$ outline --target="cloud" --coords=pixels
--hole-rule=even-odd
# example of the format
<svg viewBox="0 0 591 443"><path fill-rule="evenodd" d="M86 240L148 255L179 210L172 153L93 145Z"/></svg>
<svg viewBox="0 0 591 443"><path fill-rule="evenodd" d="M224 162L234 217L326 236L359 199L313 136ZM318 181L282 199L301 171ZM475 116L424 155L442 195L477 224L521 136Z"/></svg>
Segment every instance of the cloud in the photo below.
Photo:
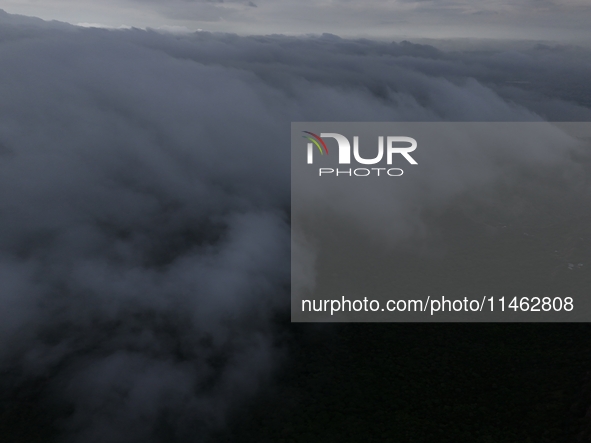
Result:
<svg viewBox="0 0 591 443"><path fill-rule="evenodd" d="M228 11L226 19L230 25L211 29L221 31L247 34L264 33L286 33L329 32L350 37L362 36L381 39L430 37L435 38L450 38L454 37L479 38L546 39L584 42L590 40L586 24L591 16L591 8L582 1L554 1L550 2L524 1L518 3L502 0L490 1L486 3L460 0L430 1L419 0L405 1L360 1L343 0L327 2L317 1L264 0L257 3L257 11L238 10L231 16Z"/></svg>
<svg viewBox="0 0 591 443"><path fill-rule="evenodd" d="M329 34L318 37L254 36L203 33L173 34L153 31L84 28L2 15L0 89L0 317L1 368L6 372L5 396L34 380L45 380L34 393L59 416L56 422L64 442L200 441L269 378L279 359L281 343L273 316L289 308L289 130L291 121L536 121L547 119L591 120L588 82L589 52L575 47L532 47L523 51L492 50L442 51L431 46L343 39Z"/></svg>
<svg viewBox="0 0 591 443"><path fill-rule="evenodd" d="M87 0L47 0L43 2L0 0L0 7L10 12L75 23L100 23L115 28L126 25L142 28L158 28L164 26L183 26L193 30L201 28L219 32L236 32L242 34L267 34L271 33L296 34L329 32L350 37L393 38L500 38L575 41L588 43L591 8L586 0L524 0L517 2L502 0L479 2L464 0L367 0L363 1L345 0L324 1L318 0L264 0L253 2L246 0L108 0L99 3Z"/></svg>

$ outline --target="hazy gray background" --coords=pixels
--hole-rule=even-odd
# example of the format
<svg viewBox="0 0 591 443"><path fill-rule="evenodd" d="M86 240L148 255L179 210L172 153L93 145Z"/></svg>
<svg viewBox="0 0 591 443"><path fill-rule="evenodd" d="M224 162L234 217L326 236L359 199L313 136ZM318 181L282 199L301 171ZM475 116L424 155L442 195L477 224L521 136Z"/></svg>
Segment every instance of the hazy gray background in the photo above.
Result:
<svg viewBox="0 0 591 443"><path fill-rule="evenodd" d="M203 32L179 35L152 31L89 29L0 13L0 361L3 405L18 398L55 416L55 424L65 442L199 442L213 429L223 427L229 412L258 390L280 364L289 323L274 321L289 310L289 175L290 123L294 121L525 121L552 120L591 121L591 52L580 47L556 44L493 45L443 51L430 46L397 41L346 40L330 34L314 37L275 36L251 37ZM156 25L177 9L158 3L128 3L132 15L159 13ZM247 11L245 4L188 4L184 6ZM334 21L344 27L349 23L344 16ZM76 20L102 19L82 14ZM98 10L114 11L106 2Z"/></svg>
<svg viewBox="0 0 591 443"><path fill-rule="evenodd" d="M83 0L0 0L0 7L11 13L37 16L45 19L105 26L165 27L170 29L233 32L241 34L266 34L270 33L293 34L328 32L343 36L361 36L390 39L395 37L536 39L590 41L591 6L587 0L499 0L485 1L463 0L192 0L108 0L101 1Z"/></svg>

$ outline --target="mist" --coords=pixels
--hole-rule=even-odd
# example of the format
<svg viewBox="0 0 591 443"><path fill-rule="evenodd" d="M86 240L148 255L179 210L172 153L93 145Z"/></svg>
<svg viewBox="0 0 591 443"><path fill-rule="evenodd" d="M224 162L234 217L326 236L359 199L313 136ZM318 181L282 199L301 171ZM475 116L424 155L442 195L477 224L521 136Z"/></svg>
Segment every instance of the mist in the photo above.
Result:
<svg viewBox="0 0 591 443"><path fill-rule="evenodd" d="M0 339L3 398L27 397L53 413L60 442L203 442L278 372L289 349L284 340L290 325L276 320L289 311L290 121L591 121L591 52L578 46L536 45L523 49L442 50L417 43L343 39L334 35L290 37L281 35L243 37L202 32L181 35L149 30L110 30L79 27L1 13L0 22Z"/></svg>

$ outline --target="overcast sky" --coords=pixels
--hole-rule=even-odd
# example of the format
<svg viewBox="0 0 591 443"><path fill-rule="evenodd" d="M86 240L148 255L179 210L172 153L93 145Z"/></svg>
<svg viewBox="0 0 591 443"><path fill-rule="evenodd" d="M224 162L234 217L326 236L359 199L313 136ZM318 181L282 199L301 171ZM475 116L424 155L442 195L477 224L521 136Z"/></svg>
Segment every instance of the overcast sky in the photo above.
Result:
<svg viewBox="0 0 591 443"><path fill-rule="evenodd" d="M416 37L441 38L467 37L591 41L591 3L587 0L364 0L126 0L106 0L102 1L84 0L0 0L0 7L7 12L63 21L75 24L91 24L116 27L126 26L233 32L240 34L261 34L280 33L284 34L331 33L343 36L364 36L376 38Z"/></svg>

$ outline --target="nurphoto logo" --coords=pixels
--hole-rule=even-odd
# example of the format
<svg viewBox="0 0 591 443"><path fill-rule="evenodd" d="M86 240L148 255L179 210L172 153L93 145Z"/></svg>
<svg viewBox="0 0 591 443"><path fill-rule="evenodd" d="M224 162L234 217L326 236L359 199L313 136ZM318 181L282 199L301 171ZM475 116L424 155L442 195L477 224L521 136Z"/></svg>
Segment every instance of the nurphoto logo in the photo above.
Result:
<svg viewBox="0 0 591 443"><path fill-rule="evenodd" d="M326 142L322 139L329 138L336 140L338 147L338 165L351 164L351 144L348 138L338 133L320 133L320 135L307 131L302 131L306 134L302 137L308 140L307 147L307 164L313 164L316 150L323 156L330 154ZM417 142L414 138L402 136L386 136L386 165L392 165L393 154L400 154L412 165L418 164L410 154L417 148ZM324 167L319 168L319 176L328 175L340 176L338 175L359 176L380 175L381 172L386 171L385 175L392 176L402 176L403 170L399 168L387 168L383 167L367 168L343 169ZM384 136L378 136L378 154L373 158L363 158L360 153L359 142L359 136L353 136L353 156L356 162L363 165L374 165L380 163L384 157Z"/></svg>

